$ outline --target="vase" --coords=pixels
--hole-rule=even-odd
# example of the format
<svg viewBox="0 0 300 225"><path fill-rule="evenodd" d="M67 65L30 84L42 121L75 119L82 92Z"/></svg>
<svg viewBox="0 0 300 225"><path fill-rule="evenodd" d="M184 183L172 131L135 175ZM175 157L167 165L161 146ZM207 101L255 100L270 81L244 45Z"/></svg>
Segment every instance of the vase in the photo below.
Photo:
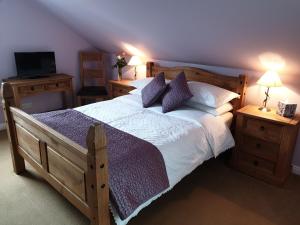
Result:
<svg viewBox="0 0 300 225"><path fill-rule="evenodd" d="M118 68L118 80L122 80L122 68Z"/></svg>

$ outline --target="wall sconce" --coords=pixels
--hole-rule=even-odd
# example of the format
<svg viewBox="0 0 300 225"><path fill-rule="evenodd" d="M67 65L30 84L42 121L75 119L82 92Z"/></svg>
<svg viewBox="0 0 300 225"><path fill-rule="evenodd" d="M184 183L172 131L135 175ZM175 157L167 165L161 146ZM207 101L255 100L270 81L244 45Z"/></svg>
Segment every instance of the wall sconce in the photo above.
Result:
<svg viewBox="0 0 300 225"><path fill-rule="evenodd" d="M267 89L265 93L266 97L263 102L263 106L258 109L265 112L267 112L271 111L267 106L267 102L269 98L269 89L272 87L281 87L282 85L282 83L279 76L277 72L272 70L268 70L257 82L257 84L263 86L267 87Z"/></svg>
<svg viewBox="0 0 300 225"><path fill-rule="evenodd" d="M129 62L128 61L128 65L133 66L134 66L135 72L134 77L136 80L137 76L137 69L136 71L137 66L143 64L143 63L139 56L132 56Z"/></svg>

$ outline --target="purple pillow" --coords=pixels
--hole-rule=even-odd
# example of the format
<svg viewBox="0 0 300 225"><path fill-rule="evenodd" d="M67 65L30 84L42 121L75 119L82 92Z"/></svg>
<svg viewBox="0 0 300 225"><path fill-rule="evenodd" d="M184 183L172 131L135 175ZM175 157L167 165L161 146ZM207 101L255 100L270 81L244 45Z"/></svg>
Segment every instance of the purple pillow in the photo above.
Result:
<svg viewBox="0 0 300 225"><path fill-rule="evenodd" d="M184 72L181 72L181 73L177 75L177 77L168 84L164 96L163 94L162 103L162 107L163 113L169 112L183 105L183 103L190 99L193 96L190 91L188 86Z"/></svg>
<svg viewBox="0 0 300 225"><path fill-rule="evenodd" d="M165 82L165 77L163 72L154 77L154 78L151 82L142 89L142 97L143 107L149 107L155 103L164 92L167 86Z"/></svg>

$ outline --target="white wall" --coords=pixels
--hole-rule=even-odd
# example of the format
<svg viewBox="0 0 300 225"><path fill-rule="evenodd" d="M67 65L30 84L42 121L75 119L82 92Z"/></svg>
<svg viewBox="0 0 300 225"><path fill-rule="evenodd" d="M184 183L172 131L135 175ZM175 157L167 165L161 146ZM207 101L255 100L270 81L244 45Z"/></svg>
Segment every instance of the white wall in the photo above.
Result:
<svg viewBox="0 0 300 225"><path fill-rule="evenodd" d="M56 56L57 72L66 73L74 76L77 85L78 83L79 66L78 63L78 53L80 50L93 49L93 47L85 40L79 36L68 27L38 4L31 1L17 0L0 0L0 79L16 75L16 70L14 56L14 51L55 51ZM59 96L55 94L41 96L26 99L22 102L34 103L33 107L26 111L40 111L58 108L61 106L61 100ZM0 116L0 124L3 123L3 116L1 107Z"/></svg>

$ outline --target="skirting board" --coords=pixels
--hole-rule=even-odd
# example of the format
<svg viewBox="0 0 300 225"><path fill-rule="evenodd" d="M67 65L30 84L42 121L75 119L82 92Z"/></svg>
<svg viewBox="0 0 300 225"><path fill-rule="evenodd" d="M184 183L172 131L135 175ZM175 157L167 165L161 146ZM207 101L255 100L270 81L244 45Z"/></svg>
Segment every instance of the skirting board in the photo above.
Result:
<svg viewBox="0 0 300 225"><path fill-rule="evenodd" d="M0 131L5 130L5 123L0 123Z"/></svg>
<svg viewBox="0 0 300 225"><path fill-rule="evenodd" d="M293 165L292 172L297 175L300 175L300 166Z"/></svg>

